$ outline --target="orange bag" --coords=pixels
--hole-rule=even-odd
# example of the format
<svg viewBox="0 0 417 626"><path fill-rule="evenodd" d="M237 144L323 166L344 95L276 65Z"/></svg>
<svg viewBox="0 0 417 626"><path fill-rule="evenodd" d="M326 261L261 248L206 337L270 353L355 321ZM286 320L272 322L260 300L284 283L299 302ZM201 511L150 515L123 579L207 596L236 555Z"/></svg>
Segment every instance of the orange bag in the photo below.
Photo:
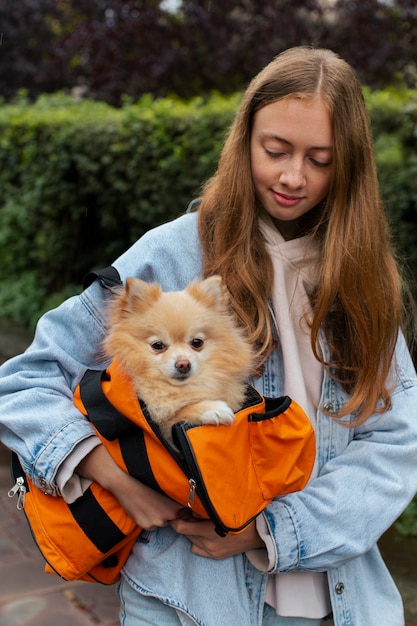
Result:
<svg viewBox="0 0 417 626"><path fill-rule="evenodd" d="M87 371L74 395L75 404L93 424L99 437L119 466L147 485L164 493L184 506L188 506L198 515L211 519L220 535L242 532L271 501L274 497L302 489L309 479L315 461L315 445L314 432L308 418L300 407L288 397L264 398L253 388L248 386L245 404L235 415L235 422L230 426L175 424L172 433L176 449L163 438L157 425L152 421L145 405L138 400L130 380L115 360L106 371ZM60 497L51 497L33 485L21 470L26 488L24 509L39 547L47 562L46 570L57 573L66 580L81 579L113 584L118 578L120 571L141 531L119 505L115 497L95 483L74 503L69 505ZM15 467L14 474L18 479L19 470Z"/></svg>

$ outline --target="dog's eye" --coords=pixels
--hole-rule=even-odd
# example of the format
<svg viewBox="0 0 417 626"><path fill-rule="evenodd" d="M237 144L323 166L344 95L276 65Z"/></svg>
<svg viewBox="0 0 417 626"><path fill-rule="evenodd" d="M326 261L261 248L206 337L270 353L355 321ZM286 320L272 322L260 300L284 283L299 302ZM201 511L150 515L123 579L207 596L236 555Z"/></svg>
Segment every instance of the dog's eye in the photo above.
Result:
<svg viewBox="0 0 417 626"><path fill-rule="evenodd" d="M200 338L193 338L190 343L191 347L195 350L201 350L204 344L204 340Z"/></svg>
<svg viewBox="0 0 417 626"><path fill-rule="evenodd" d="M151 343L151 348L156 352L160 352L165 351L167 347L163 342L159 341L154 341L156 342Z"/></svg>

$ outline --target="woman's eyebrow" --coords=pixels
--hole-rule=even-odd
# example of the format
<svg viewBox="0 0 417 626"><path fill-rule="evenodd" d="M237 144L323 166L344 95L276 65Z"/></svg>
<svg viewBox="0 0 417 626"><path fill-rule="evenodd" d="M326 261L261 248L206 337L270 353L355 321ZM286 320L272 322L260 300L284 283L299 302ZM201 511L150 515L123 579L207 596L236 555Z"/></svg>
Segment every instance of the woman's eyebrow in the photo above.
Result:
<svg viewBox="0 0 417 626"><path fill-rule="evenodd" d="M272 139L288 145L292 147L292 143L289 140L279 136L273 133L265 132L262 133L265 139ZM323 146L312 146L309 148L310 150L327 151L332 151L333 147L332 145L327 145Z"/></svg>
<svg viewBox="0 0 417 626"><path fill-rule="evenodd" d="M311 146L310 149L312 150L327 151L331 151L333 150L333 146L331 145L327 146Z"/></svg>

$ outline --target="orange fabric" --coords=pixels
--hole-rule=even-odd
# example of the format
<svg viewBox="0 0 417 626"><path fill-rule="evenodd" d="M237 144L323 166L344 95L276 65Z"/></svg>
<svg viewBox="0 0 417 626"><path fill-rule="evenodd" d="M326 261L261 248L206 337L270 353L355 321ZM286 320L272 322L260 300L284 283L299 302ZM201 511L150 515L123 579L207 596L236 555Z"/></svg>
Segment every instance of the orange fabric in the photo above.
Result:
<svg viewBox="0 0 417 626"><path fill-rule="evenodd" d="M306 415L294 401L284 398L285 410L277 411L278 401L262 397L253 390L249 404L237 413L231 426L204 425L189 428L178 425L179 441L183 441L187 451L198 469L183 471L171 453L161 442L147 420L136 397L132 384L118 363L114 361L106 371L101 381L101 388L107 398L118 411L143 430L150 465L160 487L168 496L185 506L189 505L190 478L202 482L209 499L209 505L204 506L201 493L195 496L192 507L195 514L205 517L217 516L218 526L224 532L241 532L267 505L274 497L302 489L309 479L315 461L315 442L313 429ZM24 507L36 540L47 562L46 570L57 573L66 580L95 580L109 584L116 581L140 530L123 510L112 495L94 482L89 494L98 502L104 513L125 536L122 541L104 553L90 540L74 518L70 508L62 498L46 495L27 480L29 488ZM98 433L102 441L120 467L127 471L118 440L109 441ZM79 386L73 395L76 406L87 416L88 412L82 401ZM117 561L110 566L107 557L113 554Z"/></svg>
<svg viewBox="0 0 417 626"><path fill-rule="evenodd" d="M282 414L260 421L250 421L249 416L254 412L253 407L239 412L232 426L212 426L188 430L188 436L198 457L201 472L213 505L218 512L225 525L232 528L240 528L246 526L248 521L257 516L274 497L303 489L309 479L315 460L315 442L313 430L307 417L299 406L292 401L290 407Z"/></svg>
<svg viewBox="0 0 417 626"><path fill-rule="evenodd" d="M76 523L69 507L61 497L54 497L45 493L33 485L29 478L25 478L29 487L24 499L24 510L30 524L32 532L36 542L46 561L45 572L57 574L66 580L80 580L95 581L107 584L111 584L118 580L120 570L127 558L139 534L140 530L129 516L121 508L114 496L96 484L93 485L94 494L107 515L114 520L120 529L126 536L124 540L105 553L100 550L88 537L80 526ZM114 553L116 558L112 567L105 567L102 563Z"/></svg>

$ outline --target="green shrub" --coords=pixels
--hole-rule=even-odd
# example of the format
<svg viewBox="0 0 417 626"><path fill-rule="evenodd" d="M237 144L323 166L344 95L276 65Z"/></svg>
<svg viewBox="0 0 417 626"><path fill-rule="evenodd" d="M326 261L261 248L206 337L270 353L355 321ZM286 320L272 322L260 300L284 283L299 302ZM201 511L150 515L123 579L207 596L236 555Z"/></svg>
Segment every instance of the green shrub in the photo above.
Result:
<svg viewBox="0 0 417 626"><path fill-rule="evenodd" d="M224 97L218 95L186 102L173 98L154 100L148 95L135 104L126 102L122 109L115 109L105 104L88 101L77 102L65 95L43 96L33 105L27 104L23 94L14 104L0 107L0 265L3 271L0 280L0 315L31 328L49 301L57 302L80 285L84 274L90 269L108 264L148 229L175 217L184 211L190 200L199 195L202 185L215 170L222 143L239 101L239 95ZM417 268L417 235L415 224L417 205L417 91L364 91L372 120L381 186L393 227L396 248L409 267L410 281L415 277Z"/></svg>
<svg viewBox="0 0 417 626"><path fill-rule="evenodd" d="M413 537L417 538L417 495L396 522L394 526L400 536L407 537Z"/></svg>
<svg viewBox="0 0 417 626"><path fill-rule="evenodd" d="M416 292L417 252L417 231L416 227L417 217L417 91L401 91L388 89L378 92L365 92L372 120L379 177L383 196L391 222L394 235L394 243L399 257L408 267L408 279L413 282L413 288Z"/></svg>
<svg viewBox="0 0 417 626"><path fill-rule="evenodd" d="M0 314L18 323L32 326L50 296L54 294L57 302L67 293L69 284L80 285L84 274L90 269L108 264L148 229L183 213L190 200L199 194L201 185L215 170L220 148L238 98L211 97L208 101L198 100L184 102L174 99L153 100L147 96L136 104L128 104L122 109L114 109L104 104L85 101L78 103L66 96L42 97L35 105L29 106L23 101L0 109L0 262L3 272L0 281ZM18 299L10 297L10 290L19 291ZM26 297L28 307L20 304Z"/></svg>

